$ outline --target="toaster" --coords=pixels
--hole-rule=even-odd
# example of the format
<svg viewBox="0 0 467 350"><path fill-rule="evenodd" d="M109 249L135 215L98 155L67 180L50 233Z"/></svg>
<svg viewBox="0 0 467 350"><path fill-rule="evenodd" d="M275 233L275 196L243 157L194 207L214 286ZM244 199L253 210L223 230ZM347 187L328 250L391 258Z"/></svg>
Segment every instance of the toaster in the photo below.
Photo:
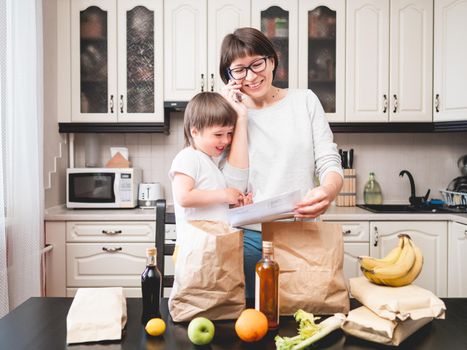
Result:
<svg viewBox="0 0 467 350"><path fill-rule="evenodd" d="M162 187L160 183L154 182L148 183L139 183L138 206L146 208L154 208L156 205L156 201L163 198Z"/></svg>

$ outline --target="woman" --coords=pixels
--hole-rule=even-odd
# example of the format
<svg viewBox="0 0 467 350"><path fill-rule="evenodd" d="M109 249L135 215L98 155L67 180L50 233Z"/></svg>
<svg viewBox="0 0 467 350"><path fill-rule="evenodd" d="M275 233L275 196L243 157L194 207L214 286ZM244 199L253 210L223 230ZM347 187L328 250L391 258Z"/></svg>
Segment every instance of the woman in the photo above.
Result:
<svg viewBox="0 0 467 350"><path fill-rule="evenodd" d="M221 50L220 73L225 85L224 95L237 94L237 103L243 103L248 109L248 139L250 170L247 181L239 181L238 171L223 169L229 186L240 188L253 193L253 200L257 201L296 189L302 190L303 199L296 205L295 218L315 218L324 213L339 192L342 186L342 169L339 154L322 107L317 97L311 90L301 89L283 89L273 86L272 82L278 65L278 58L272 44L264 34L254 28L239 28L224 38ZM254 297L255 265L261 257L261 241L260 226L245 228L244 241L244 258L247 297ZM315 173L318 177L321 184L315 188L313 180Z"/></svg>

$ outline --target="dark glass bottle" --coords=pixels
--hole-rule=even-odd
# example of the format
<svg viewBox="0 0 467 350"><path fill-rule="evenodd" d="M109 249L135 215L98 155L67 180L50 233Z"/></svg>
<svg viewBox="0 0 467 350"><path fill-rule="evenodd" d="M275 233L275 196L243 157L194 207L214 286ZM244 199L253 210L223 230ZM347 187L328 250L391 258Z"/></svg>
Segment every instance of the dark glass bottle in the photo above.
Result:
<svg viewBox="0 0 467 350"><path fill-rule="evenodd" d="M265 314L268 320L268 329L277 329L279 325L279 264L274 260L273 249L273 243L268 241L263 241L262 250L263 257L256 265L255 304L255 308Z"/></svg>
<svg viewBox="0 0 467 350"><path fill-rule="evenodd" d="M156 262L157 252L156 248L147 248L147 262L146 267L141 276L142 298L143 303L142 318L142 323L145 324L152 318L161 317L160 310L160 300L162 284L162 279L160 271L158 270Z"/></svg>

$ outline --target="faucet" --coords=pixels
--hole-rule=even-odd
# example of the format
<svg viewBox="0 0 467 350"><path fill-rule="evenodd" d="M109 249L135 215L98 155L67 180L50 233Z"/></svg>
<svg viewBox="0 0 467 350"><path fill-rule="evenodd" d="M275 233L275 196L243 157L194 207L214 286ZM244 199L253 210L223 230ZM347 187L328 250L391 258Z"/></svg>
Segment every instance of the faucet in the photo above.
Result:
<svg viewBox="0 0 467 350"><path fill-rule="evenodd" d="M413 206L419 206L425 203L427 200L430 193L430 189L428 189L427 193L422 197L417 197L416 194L415 185L413 177L411 173L407 170L404 170L400 171L399 176L403 177L404 173L409 179L411 190L411 194L409 198L410 205Z"/></svg>

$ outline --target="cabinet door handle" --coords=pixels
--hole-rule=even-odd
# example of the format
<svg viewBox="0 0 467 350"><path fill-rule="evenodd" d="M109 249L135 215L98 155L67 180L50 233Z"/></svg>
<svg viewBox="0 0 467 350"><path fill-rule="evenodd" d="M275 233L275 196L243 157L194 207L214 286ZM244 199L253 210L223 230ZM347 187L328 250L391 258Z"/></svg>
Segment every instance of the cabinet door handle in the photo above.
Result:
<svg viewBox="0 0 467 350"><path fill-rule="evenodd" d="M439 109L440 103L439 94L436 94L435 97L435 109L437 113L439 113Z"/></svg>
<svg viewBox="0 0 467 350"><path fill-rule="evenodd" d="M114 235L121 234L122 232L122 230L102 230L102 233L108 235Z"/></svg>
<svg viewBox="0 0 467 350"><path fill-rule="evenodd" d="M201 74L201 92L204 92L204 74Z"/></svg>
<svg viewBox="0 0 467 350"><path fill-rule="evenodd" d="M113 94L111 95L110 96L110 112L113 113L114 113L114 98Z"/></svg>
<svg viewBox="0 0 467 350"><path fill-rule="evenodd" d="M343 230L342 233L344 236L350 235L351 234L351 230L349 229L347 230Z"/></svg>
<svg viewBox="0 0 467 350"><path fill-rule="evenodd" d="M120 112L123 113L124 109L124 105L123 98L124 96L122 95L124 94L120 95Z"/></svg>
<svg viewBox="0 0 467 350"><path fill-rule="evenodd" d="M374 230L374 247L377 247L378 246L379 236L378 228L375 225Z"/></svg>
<svg viewBox="0 0 467 350"><path fill-rule="evenodd" d="M398 99L396 94L393 95L394 99L394 108L393 113L396 113L398 108Z"/></svg>
<svg viewBox="0 0 467 350"><path fill-rule="evenodd" d="M210 89L211 92L214 92L214 75L215 74L211 73Z"/></svg>
<svg viewBox="0 0 467 350"><path fill-rule="evenodd" d="M464 234L467 238L467 230L466 231L465 229Z"/></svg>
<svg viewBox="0 0 467 350"><path fill-rule="evenodd" d="M387 96L385 93L383 96L383 113L386 113L387 112L388 102Z"/></svg>
<svg viewBox="0 0 467 350"><path fill-rule="evenodd" d="M114 253L120 251L122 251L122 248L120 247L115 248L111 248L103 247L102 250L107 252L110 253Z"/></svg>

